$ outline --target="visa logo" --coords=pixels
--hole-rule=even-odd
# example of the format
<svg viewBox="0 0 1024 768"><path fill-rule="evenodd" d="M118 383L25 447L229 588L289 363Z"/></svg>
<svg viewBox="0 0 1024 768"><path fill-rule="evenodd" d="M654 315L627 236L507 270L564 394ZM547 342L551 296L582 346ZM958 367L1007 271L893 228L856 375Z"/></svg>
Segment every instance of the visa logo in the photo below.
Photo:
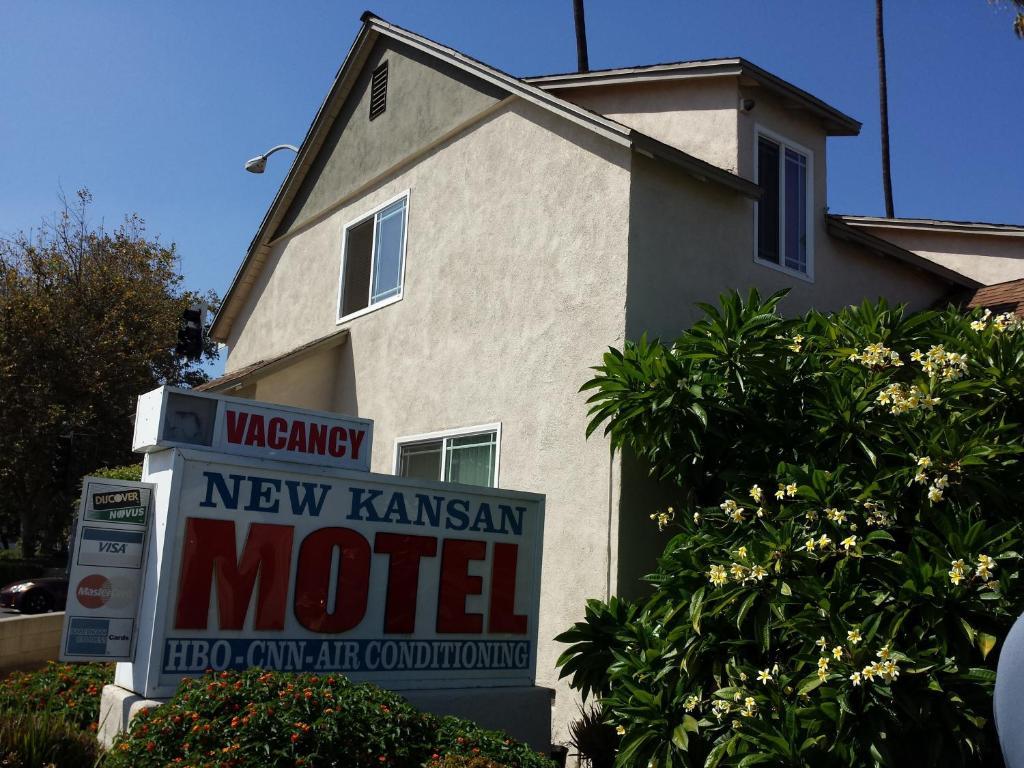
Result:
<svg viewBox="0 0 1024 768"><path fill-rule="evenodd" d="M126 544L124 543L111 542L107 541L102 541L98 543L99 552L104 552L124 554L126 553Z"/></svg>

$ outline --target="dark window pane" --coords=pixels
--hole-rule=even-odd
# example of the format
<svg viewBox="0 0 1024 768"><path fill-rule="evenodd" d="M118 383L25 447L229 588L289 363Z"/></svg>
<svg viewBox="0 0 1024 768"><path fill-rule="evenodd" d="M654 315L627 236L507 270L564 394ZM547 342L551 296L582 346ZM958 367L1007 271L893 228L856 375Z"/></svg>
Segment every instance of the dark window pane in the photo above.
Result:
<svg viewBox="0 0 1024 768"><path fill-rule="evenodd" d="M374 219L371 218L347 230L346 236L344 273L342 283L343 296L342 303L342 315L347 315L364 308L368 305L371 270L371 255L373 240Z"/></svg>
<svg viewBox="0 0 1024 768"><path fill-rule="evenodd" d="M758 249L758 258L774 263L779 264L779 220L780 210L779 187L779 146L773 142L762 137L758 142L758 183L763 191L763 195L757 205Z"/></svg>
<svg viewBox="0 0 1024 768"><path fill-rule="evenodd" d="M807 178L806 156L787 148L785 154L785 266L801 272L807 272Z"/></svg>
<svg viewBox="0 0 1024 768"><path fill-rule="evenodd" d="M441 470L442 441L401 446L399 476L428 480L441 480Z"/></svg>

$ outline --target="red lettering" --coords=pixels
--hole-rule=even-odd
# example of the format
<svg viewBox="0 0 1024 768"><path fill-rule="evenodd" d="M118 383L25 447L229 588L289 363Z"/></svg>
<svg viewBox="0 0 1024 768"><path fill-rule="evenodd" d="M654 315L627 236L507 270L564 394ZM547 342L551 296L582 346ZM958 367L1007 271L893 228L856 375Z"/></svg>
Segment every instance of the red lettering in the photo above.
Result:
<svg viewBox="0 0 1024 768"><path fill-rule="evenodd" d="M478 634L482 632L483 624L482 614L466 612L466 600L468 596L482 594L482 578L468 573L469 561L486 559L486 543L482 541L447 539L443 546L438 606L437 633L457 633Z"/></svg>
<svg viewBox="0 0 1024 768"><path fill-rule="evenodd" d="M418 581L421 557L436 557L437 539L432 537L386 533L377 533L373 551L389 555L389 570L385 614L384 633L412 634L415 630L416 605L418 592Z"/></svg>
<svg viewBox="0 0 1024 768"><path fill-rule="evenodd" d="M353 460L358 460L361 445L365 436L365 431L361 430L349 430L349 437L351 445L351 456Z"/></svg>
<svg viewBox="0 0 1024 768"><path fill-rule="evenodd" d="M285 607L288 590L293 531L293 526L266 524L251 524L241 556L236 556L235 521L188 517L186 521L184 546L176 609L175 628L180 629L206 629L213 581L216 579L219 628L237 630L243 628L257 577L260 583L253 628L257 630L283 630Z"/></svg>
<svg viewBox="0 0 1024 768"><path fill-rule="evenodd" d="M330 429L328 446L328 450L331 456L339 458L344 456L346 451L345 442L347 437L346 430L338 425Z"/></svg>
<svg viewBox="0 0 1024 768"><path fill-rule="evenodd" d="M285 436L281 434L287 427L287 423L283 418L275 417L270 419L268 426L267 443L270 448L276 450L280 450L285 448L286 442Z"/></svg>
<svg viewBox="0 0 1024 768"><path fill-rule="evenodd" d="M328 430L326 425L322 424L309 424L307 449L309 453L314 453L321 456L325 454L327 441Z"/></svg>
<svg viewBox="0 0 1024 768"><path fill-rule="evenodd" d="M226 410L227 424L227 436L230 443L240 444L242 440L249 414L244 412L238 412L231 410Z"/></svg>
<svg viewBox="0 0 1024 768"><path fill-rule="evenodd" d="M250 414L249 427L245 439L245 444L260 447L265 447L265 440L264 417L260 414Z"/></svg>
<svg viewBox="0 0 1024 768"><path fill-rule="evenodd" d="M488 628L491 633L526 634L527 630L527 616L514 613L518 548L518 544L506 543L495 543L494 548L491 578Z"/></svg>
<svg viewBox="0 0 1024 768"><path fill-rule="evenodd" d="M369 542L355 530L339 527L320 528L307 536L300 547L296 577L294 610L296 618L305 627L314 632L337 633L352 629L362 621L367 608L371 554ZM328 613L328 600L332 557L334 548L340 548L340 559L336 587L336 605L333 613Z"/></svg>
<svg viewBox="0 0 1024 768"><path fill-rule="evenodd" d="M298 420L292 422L287 448L290 451L306 452L306 441L305 422Z"/></svg>

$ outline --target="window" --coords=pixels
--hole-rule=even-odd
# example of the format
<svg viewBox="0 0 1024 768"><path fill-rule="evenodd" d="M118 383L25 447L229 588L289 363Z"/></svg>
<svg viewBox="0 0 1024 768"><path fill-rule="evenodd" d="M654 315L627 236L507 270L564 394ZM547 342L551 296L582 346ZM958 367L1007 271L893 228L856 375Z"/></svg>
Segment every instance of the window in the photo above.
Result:
<svg viewBox="0 0 1024 768"><path fill-rule="evenodd" d="M773 136L759 134L757 140L757 178L764 194L756 206L756 261L811 277L812 238L808 225L808 213L811 203L808 186L811 166L811 153L801 148L797 148Z"/></svg>
<svg viewBox="0 0 1024 768"><path fill-rule="evenodd" d="M401 197L386 204L370 214L345 227L339 301L338 321L401 298L404 264L408 192Z"/></svg>
<svg viewBox="0 0 1024 768"><path fill-rule="evenodd" d="M373 71L371 78L369 114L369 120L373 120L386 110L387 85L388 77L388 62L385 61Z"/></svg>
<svg viewBox="0 0 1024 768"><path fill-rule="evenodd" d="M403 477L494 487L497 482L498 452L500 425L495 424L458 430L401 438L396 443L396 474Z"/></svg>

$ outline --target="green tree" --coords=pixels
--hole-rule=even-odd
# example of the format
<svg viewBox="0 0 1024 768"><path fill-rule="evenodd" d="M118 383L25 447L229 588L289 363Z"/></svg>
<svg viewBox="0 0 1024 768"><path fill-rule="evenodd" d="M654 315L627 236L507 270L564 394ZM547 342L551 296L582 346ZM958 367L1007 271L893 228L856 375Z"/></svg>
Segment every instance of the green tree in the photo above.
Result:
<svg viewBox="0 0 1024 768"><path fill-rule="evenodd" d="M144 221L134 214L112 231L93 227L86 220L91 196L83 189L72 204L64 201L63 209L33 235L23 233L0 241L0 525L19 527L24 553L33 554L40 538L47 543L58 542L70 519L80 477L99 467L127 464L135 459L130 448L136 396L162 384L193 386L207 379L200 365L174 353L182 311L202 300L215 305L217 297L184 290L175 249L145 238ZM215 345L207 343L203 358L217 357Z"/></svg>
<svg viewBox="0 0 1024 768"><path fill-rule="evenodd" d="M781 293L762 301L754 291L746 301L731 293L718 306L704 305L705 318L669 345L643 340L609 352L591 382L592 431L603 426L615 447L632 451L675 487L676 503L651 515L661 528L672 531L645 600L590 602L585 619L558 638L571 645L559 662L577 689L598 695L610 722L623 730L618 766L844 766L1000 766L991 720L994 673L1002 639L1024 606L1020 546L1024 404L1024 326L1015 318L950 311L911 313L879 303L787 321L777 311Z"/></svg>

